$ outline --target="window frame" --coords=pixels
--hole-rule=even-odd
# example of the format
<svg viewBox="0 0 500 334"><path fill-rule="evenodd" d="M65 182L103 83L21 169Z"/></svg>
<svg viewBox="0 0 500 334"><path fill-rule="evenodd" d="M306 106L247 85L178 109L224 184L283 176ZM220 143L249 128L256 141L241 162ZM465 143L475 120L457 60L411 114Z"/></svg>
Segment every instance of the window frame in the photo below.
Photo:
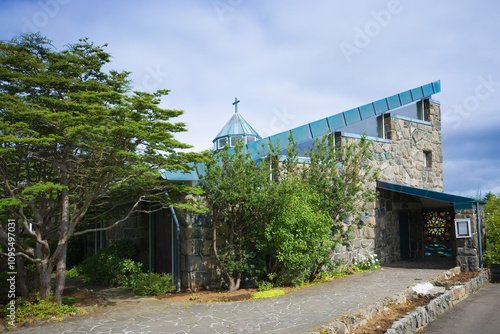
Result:
<svg viewBox="0 0 500 334"><path fill-rule="evenodd" d="M424 156L424 170L429 171L433 170L432 169L433 160L432 159L432 151L426 150L424 152L423 150Z"/></svg>

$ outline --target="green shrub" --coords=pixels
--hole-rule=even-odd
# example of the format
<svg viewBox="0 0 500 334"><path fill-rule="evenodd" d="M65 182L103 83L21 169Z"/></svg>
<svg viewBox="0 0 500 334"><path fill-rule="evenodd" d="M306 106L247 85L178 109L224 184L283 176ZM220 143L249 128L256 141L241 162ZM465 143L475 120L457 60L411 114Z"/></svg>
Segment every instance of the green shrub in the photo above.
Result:
<svg viewBox="0 0 500 334"><path fill-rule="evenodd" d="M115 255L122 258L133 258L136 254L137 250L135 244L130 240L126 239L122 239L122 240L113 241L110 246L107 247L102 250L105 250L111 254Z"/></svg>
<svg viewBox="0 0 500 334"><path fill-rule="evenodd" d="M41 299L38 292L37 292L30 295L29 299L17 298L15 302L16 309L15 314L16 315L15 322L17 324L21 324L27 322L33 322L35 321L54 317L59 318L64 315L76 313L80 311L77 307L66 305L63 299L63 304L59 305L56 301L54 296L50 296L45 299ZM11 304L7 304L4 308L4 313L9 314L9 310L6 308Z"/></svg>
<svg viewBox="0 0 500 334"><path fill-rule="evenodd" d="M486 195L487 202L484 206L485 217L486 223L486 247L485 260L489 266L493 263L500 263L500 194L491 194Z"/></svg>
<svg viewBox="0 0 500 334"><path fill-rule="evenodd" d="M99 250L96 254L91 257L86 259L81 263L72 269L67 271L66 275L70 277L78 276L84 279L84 281L94 285L117 286L124 286L135 287L138 280L144 277L145 274L142 269L142 264L125 257L130 257L134 255L135 251L135 246L130 241L124 240L123 241L115 242L110 246Z"/></svg>
<svg viewBox="0 0 500 334"><path fill-rule="evenodd" d="M329 264L329 249L335 246L330 237L333 222L326 212L321 208L321 197L313 188L297 179L286 179L278 183L271 184L260 192L261 196L256 203L261 214L257 223L262 225L255 232L255 244L257 257L263 259L266 274L275 286L294 284L299 285L306 280L312 280L317 269Z"/></svg>
<svg viewBox="0 0 500 334"><path fill-rule="evenodd" d="M175 291L176 288L173 282L173 278L171 274L166 274L150 273L145 275L137 281L134 291L137 294L145 296L148 295L157 295L161 294Z"/></svg>
<svg viewBox="0 0 500 334"><path fill-rule="evenodd" d="M268 291L272 289L273 289L273 284L270 282L264 281L262 281L258 283L258 290L261 292Z"/></svg>
<svg viewBox="0 0 500 334"><path fill-rule="evenodd" d="M76 267L77 274L84 279L84 281L94 285L117 286L129 286L134 287L139 279L143 277L142 265L141 263L137 263L129 259L124 259L116 256L104 253L99 253L87 259Z"/></svg>

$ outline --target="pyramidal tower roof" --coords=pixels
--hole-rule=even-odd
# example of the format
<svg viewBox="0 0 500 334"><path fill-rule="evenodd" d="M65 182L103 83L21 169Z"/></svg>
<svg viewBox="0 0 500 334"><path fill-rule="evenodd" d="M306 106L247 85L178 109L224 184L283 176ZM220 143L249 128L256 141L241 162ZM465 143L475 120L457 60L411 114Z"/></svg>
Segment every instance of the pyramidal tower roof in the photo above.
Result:
<svg viewBox="0 0 500 334"><path fill-rule="evenodd" d="M240 101L236 99L233 105L235 105L235 112L233 115L218 134L213 141L214 142L219 139L222 138L236 136L248 136L255 137L257 140L262 138L243 117L238 113L237 109L237 105Z"/></svg>
<svg viewBox="0 0 500 334"><path fill-rule="evenodd" d="M214 141L220 138L235 135L249 135L257 137L259 140L261 137L239 113L235 113L226 124L219 133L214 140Z"/></svg>

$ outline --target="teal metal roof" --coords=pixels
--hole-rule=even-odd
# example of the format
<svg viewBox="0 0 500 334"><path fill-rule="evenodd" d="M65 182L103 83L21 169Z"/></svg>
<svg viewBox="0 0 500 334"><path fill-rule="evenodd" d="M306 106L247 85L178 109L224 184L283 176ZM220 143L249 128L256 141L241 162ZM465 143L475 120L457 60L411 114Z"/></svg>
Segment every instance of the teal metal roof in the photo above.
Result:
<svg viewBox="0 0 500 334"><path fill-rule="evenodd" d="M348 110L290 130L250 143L246 145L253 159L257 160L259 158L266 155L269 145L269 141L275 145L278 141L283 145L287 145L289 135L292 134L295 142L299 145L304 142L311 141L315 138L337 131L344 127L384 113L389 111L421 100L425 98L429 98L434 94L441 92L440 80L390 96L356 108Z"/></svg>
<svg viewBox="0 0 500 334"><path fill-rule="evenodd" d="M250 125L240 114L236 112L230 119L215 138L213 142L220 138L229 136L238 135L255 136L258 140L262 138Z"/></svg>
<svg viewBox="0 0 500 334"><path fill-rule="evenodd" d="M298 127L287 131L246 144L244 149L248 150L252 158L256 161L267 155L269 148L269 142L275 145L279 142L285 148L291 133L298 147L305 146L316 138L320 137L326 134L335 132L347 126L384 113L403 106L428 98L441 91L440 80L375 101L371 103L339 113ZM226 136L237 135L254 135L258 138L261 138L253 128L236 112L231 118L213 141ZM172 175L167 178L173 180Z"/></svg>
<svg viewBox="0 0 500 334"><path fill-rule="evenodd" d="M205 172L205 164L201 163L196 164L190 163L189 166L194 168L190 172L176 171L168 171L162 170L160 173L162 178L166 180L189 181L195 181L199 180L201 175Z"/></svg>
<svg viewBox="0 0 500 334"><path fill-rule="evenodd" d="M453 204L454 208L458 210L465 209L469 209L473 208L473 203L477 201L477 200L471 198L440 192L407 186L387 181L377 180L376 185L377 188L396 192L439 201L445 202Z"/></svg>

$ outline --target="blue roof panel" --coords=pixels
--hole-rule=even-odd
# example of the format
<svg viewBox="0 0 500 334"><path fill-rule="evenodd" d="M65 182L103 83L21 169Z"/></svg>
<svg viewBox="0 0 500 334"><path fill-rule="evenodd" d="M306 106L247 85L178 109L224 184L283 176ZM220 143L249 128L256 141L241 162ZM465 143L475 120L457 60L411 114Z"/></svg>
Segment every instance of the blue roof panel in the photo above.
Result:
<svg viewBox="0 0 500 334"><path fill-rule="evenodd" d="M262 151L262 141L256 141L247 144L246 147L249 152L251 157L255 160L260 156L263 155L259 152Z"/></svg>
<svg viewBox="0 0 500 334"><path fill-rule="evenodd" d="M279 143L281 149L283 149L287 147L288 145L288 140L290 135L290 131L286 131L269 137L269 139L276 148Z"/></svg>
<svg viewBox="0 0 500 334"><path fill-rule="evenodd" d="M387 103L387 99L383 99L373 102L375 109L376 114L379 115L389 110L388 104Z"/></svg>
<svg viewBox="0 0 500 334"><path fill-rule="evenodd" d="M344 112L345 119L347 124L348 125L361 121L361 117L360 115L359 108L355 108Z"/></svg>
<svg viewBox="0 0 500 334"><path fill-rule="evenodd" d="M329 133L329 129L328 122L326 118L319 120L309 124L313 135L315 138L320 137L321 137L326 134Z"/></svg>
<svg viewBox="0 0 500 334"><path fill-rule="evenodd" d="M402 105L399 96L399 94L397 94L387 98L388 105L389 109L394 109L399 107Z"/></svg>
<svg viewBox="0 0 500 334"><path fill-rule="evenodd" d="M362 119L365 119L376 115L375 112L374 107L372 103L370 103L359 107Z"/></svg>
<svg viewBox="0 0 500 334"><path fill-rule="evenodd" d="M412 95L413 99L413 101L417 101L421 100L424 96L423 97L422 87L418 87L411 90Z"/></svg>
<svg viewBox="0 0 500 334"><path fill-rule="evenodd" d="M403 92L399 94L399 95L401 102L402 105L405 105L413 102L412 95L410 90Z"/></svg>
<svg viewBox="0 0 500 334"><path fill-rule="evenodd" d="M199 177L202 177L200 176L204 175L206 167L205 164L201 163L197 163L196 171L197 171Z"/></svg>
<svg viewBox="0 0 500 334"><path fill-rule="evenodd" d="M432 83L434 89L434 93L439 93L441 90L440 86L440 82L439 80Z"/></svg>
<svg viewBox="0 0 500 334"><path fill-rule="evenodd" d="M424 92L424 97L429 97L433 95L434 93L433 85L432 84L429 84L422 86L423 94Z"/></svg>
<svg viewBox="0 0 500 334"><path fill-rule="evenodd" d="M345 113L341 113L329 117L327 118L331 132L333 132L347 125L345 121L344 114Z"/></svg>
<svg viewBox="0 0 500 334"><path fill-rule="evenodd" d="M304 125L291 130L293 135L293 138L296 143L303 142L308 140L313 139L313 138L309 124Z"/></svg>

